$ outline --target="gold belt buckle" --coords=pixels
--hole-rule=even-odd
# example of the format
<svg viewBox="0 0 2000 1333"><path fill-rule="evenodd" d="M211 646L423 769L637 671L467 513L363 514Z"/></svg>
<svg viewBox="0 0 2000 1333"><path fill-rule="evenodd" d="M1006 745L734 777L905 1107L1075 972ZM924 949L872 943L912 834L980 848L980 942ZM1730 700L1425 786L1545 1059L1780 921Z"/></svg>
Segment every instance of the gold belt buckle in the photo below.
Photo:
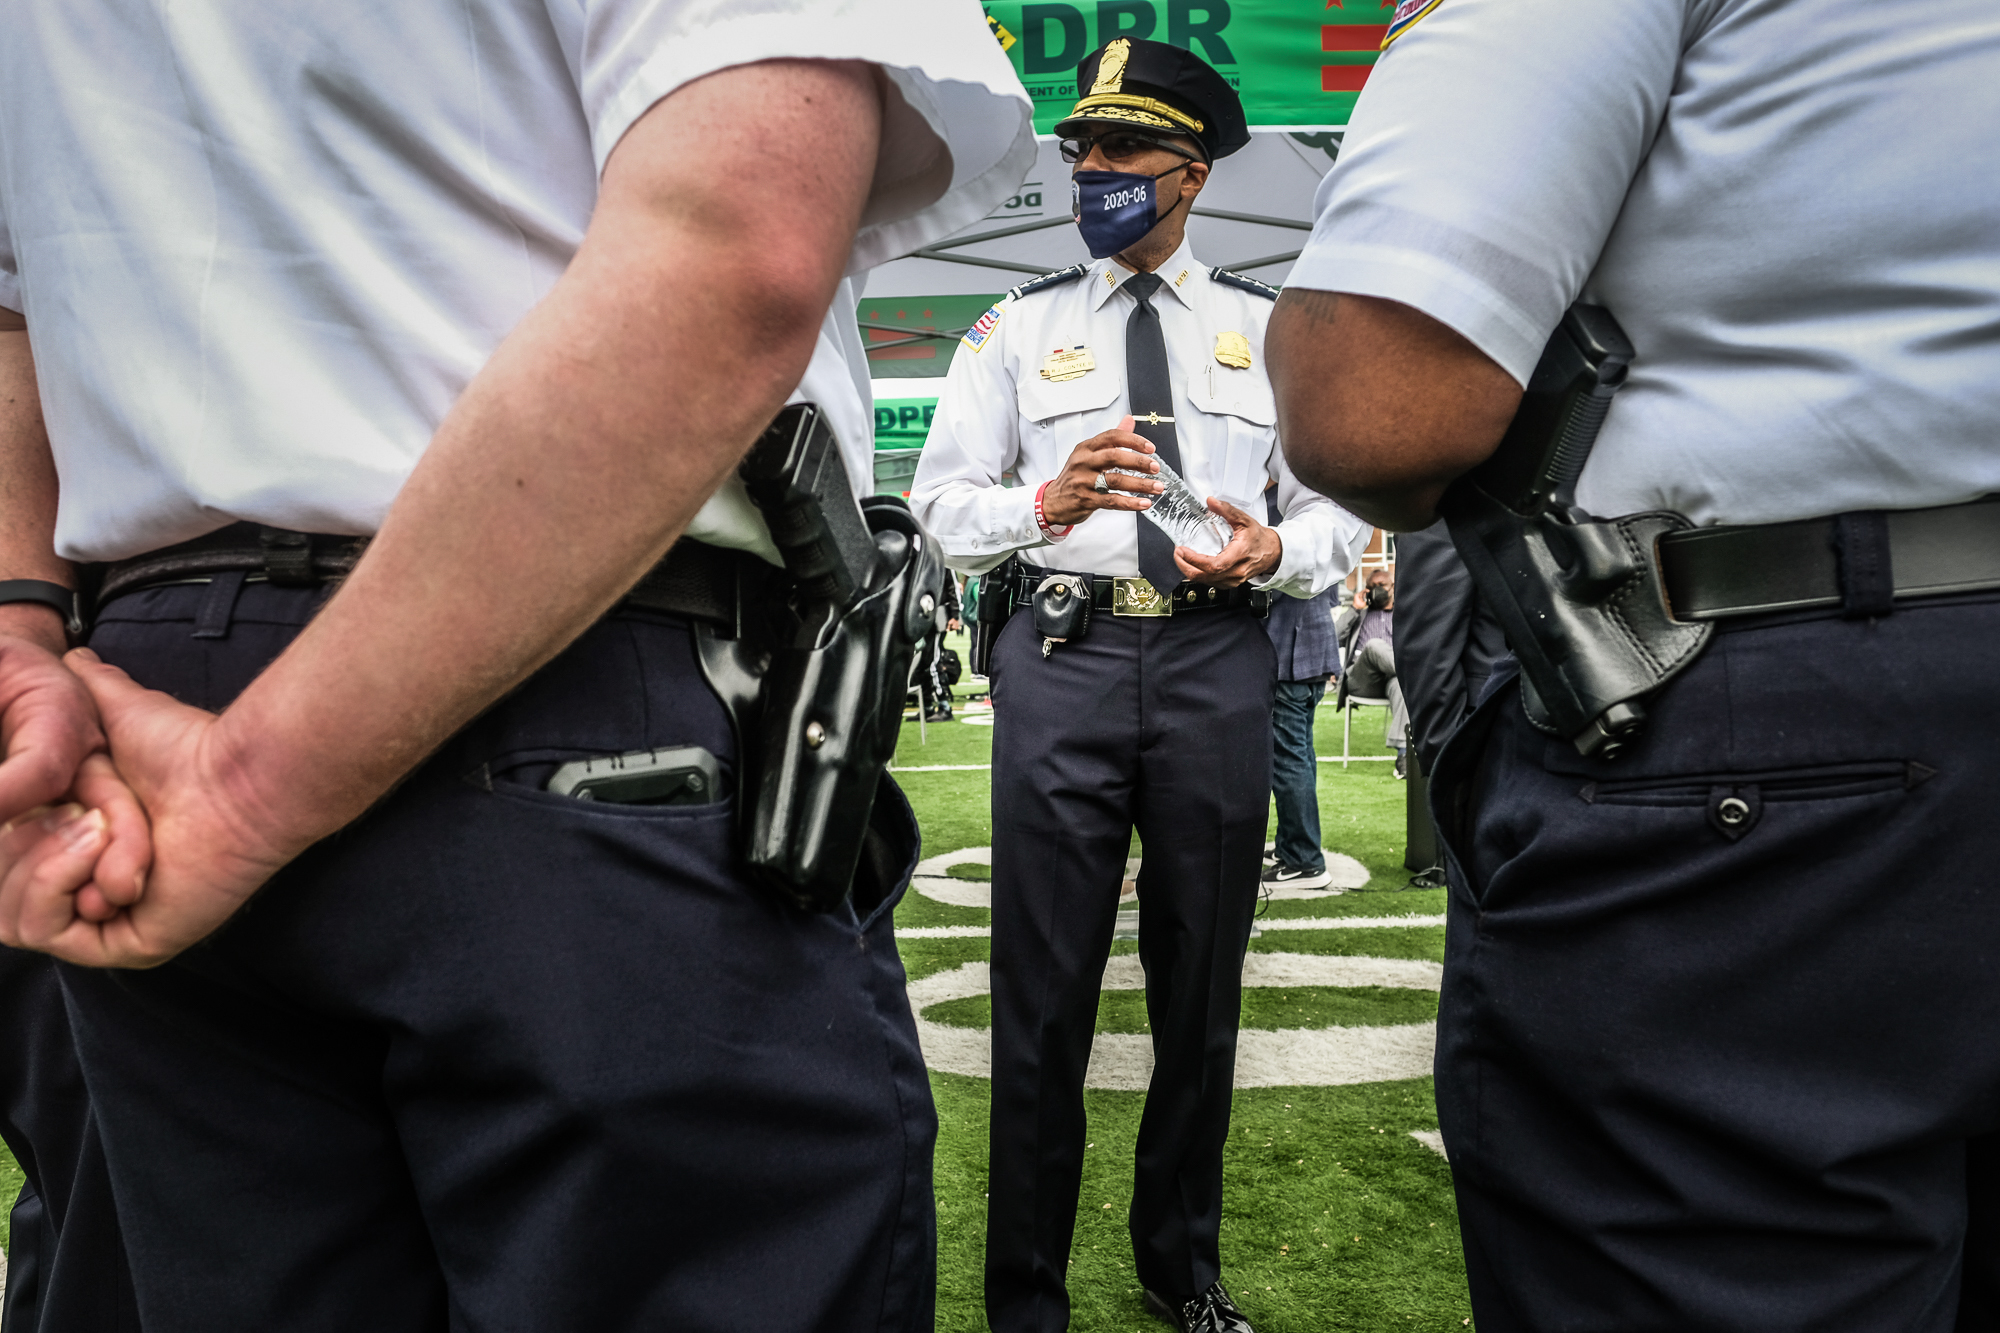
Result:
<svg viewBox="0 0 2000 1333"><path fill-rule="evenodd" d="M1112 613L1116 616L1147 617L1163 617L1173 615L1172 602L1160 593L1148 580L1142 577L1113 577Z"/></svg>

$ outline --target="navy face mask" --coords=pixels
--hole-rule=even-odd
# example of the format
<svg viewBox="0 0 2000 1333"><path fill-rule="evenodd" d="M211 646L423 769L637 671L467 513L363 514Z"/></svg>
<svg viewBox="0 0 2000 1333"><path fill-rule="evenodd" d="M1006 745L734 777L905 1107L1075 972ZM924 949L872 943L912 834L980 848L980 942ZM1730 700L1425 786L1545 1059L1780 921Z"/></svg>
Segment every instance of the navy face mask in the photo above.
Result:
<svg viewBox="0 0 2000 1333"><path fill-rule="evenodd" d="M1102 258L1118 254L1142 240L1163 219L1156 211L1154 182L1189 165L1183 162L1157 175L1103 171L1080 171L1072 174L1072 213L1092 258Z"/></svg>

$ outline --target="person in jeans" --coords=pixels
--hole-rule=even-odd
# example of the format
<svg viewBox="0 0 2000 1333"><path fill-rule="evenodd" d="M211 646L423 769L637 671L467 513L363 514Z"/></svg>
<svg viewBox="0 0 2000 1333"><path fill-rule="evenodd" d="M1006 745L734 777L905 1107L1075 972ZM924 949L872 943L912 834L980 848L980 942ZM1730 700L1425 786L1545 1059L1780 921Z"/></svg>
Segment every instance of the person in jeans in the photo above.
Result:
<svg viewBox="0 0 2000 1333"><path fill-rule="evenodd" d="M1265 627L1276 651L1278 676L1272 711L1273 737L1272 787L1277 819L1275 842L1262 878L1265 886L1326 889L1331 882L1322 847L1317 795L1314 713L1340 660L1332 616L1335 589L1307 599L1274 594Z"/></svg>

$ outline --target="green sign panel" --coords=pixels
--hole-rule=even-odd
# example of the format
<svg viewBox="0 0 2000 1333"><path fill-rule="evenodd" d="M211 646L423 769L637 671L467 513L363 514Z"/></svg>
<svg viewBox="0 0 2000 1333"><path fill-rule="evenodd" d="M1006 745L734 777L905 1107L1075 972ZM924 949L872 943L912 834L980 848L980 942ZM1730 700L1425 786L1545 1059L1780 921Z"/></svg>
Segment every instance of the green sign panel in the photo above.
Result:
<svg viewBox="0 0 2000 1333"><path fill-rule="evenodd" d="M875 421L875 446L878 450L922 447L938 402L936 398L878 398L874 399Z"/></svg>
<svg viewBox="0 0 2000 1333"><path fill-rule="evenodd" d="M907 496L937 402L935 397L875 399L875 493Z"/></svg>
<svg viewBox="0 0 2000 1333"><path fill-rule="evenodd" d="M926 378L946 375L958 337L1005 294L989 294L875 298L863 299L856 308L872 376L887 378Z"/></svg>
<svg viewBox="0 0 2000 1333"><path fill-rule="evenodd" d="M984 6L1036 106L1036 129L1046 134L1077 100L1074 69L1083 56L1118 36L1155 39L1194 51L1223 74L1240 93L1251 126L1323 127L1344 125L1374 63L1396 0L1070 0L1066 3L997 1Z"/></svg>

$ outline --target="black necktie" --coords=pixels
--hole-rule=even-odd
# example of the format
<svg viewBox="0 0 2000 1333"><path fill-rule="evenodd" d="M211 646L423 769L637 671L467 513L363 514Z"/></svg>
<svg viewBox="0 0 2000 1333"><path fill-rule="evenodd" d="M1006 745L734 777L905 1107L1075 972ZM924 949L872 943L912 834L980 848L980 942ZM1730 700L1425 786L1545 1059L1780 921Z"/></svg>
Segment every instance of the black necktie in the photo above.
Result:
<svg viewBox="0 0 2000 1333"><path fill-rule="evenodd" d="M1126 328L1128 407L1135 419L1135 432L1154 443L1157 459L1184 476L1173 418L1173 395L1159 316L1150 301L1163 282L1156 273L1137 273L1126 279L1123 286L1136 300ZM1141 574L1164 596L1184 580L1173 558L1174 540L1142 514L1138 518L1138 561Z"/></svg>

